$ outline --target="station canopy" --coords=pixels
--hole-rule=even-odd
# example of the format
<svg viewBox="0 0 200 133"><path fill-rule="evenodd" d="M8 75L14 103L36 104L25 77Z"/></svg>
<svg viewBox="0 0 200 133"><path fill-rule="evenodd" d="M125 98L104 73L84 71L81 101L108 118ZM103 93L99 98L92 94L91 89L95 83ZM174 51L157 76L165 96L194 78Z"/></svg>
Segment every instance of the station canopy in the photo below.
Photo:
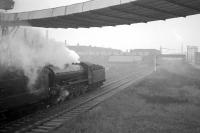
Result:
<svg viewBox="0 0 200 133"><path fill-rule="evenodd" d="M1 14L0 18L1 22L1 25L8 25L12 26L21 25L25 25L37 27L56 28L75 28L86 27L84 28L93 27L112 26L126 24L142 23L159 20L164 20L172 18L181 17L185 17L189 15L200 14L200 0L92 0L86 2L65 6L48 9L27 12L15 13Z"/></svg>

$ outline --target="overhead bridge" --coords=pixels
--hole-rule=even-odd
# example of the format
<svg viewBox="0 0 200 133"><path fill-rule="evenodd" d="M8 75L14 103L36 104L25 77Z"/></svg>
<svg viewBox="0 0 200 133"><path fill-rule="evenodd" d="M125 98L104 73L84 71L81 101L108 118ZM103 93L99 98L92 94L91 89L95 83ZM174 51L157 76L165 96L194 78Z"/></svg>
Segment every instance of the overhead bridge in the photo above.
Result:
<svg viewBox="0 0 200 133"><path fill-rule="evenodd" d="M86 2L55 8L26 12L5 14L1 14L0 19L2 25L16 26L17 25L25 25L37 27L56 28L68 28L93 27L112 26L125 24L142 23L159 20L164 20L172 18L181 17L185 17L189 15L200 14L200 0L92 0Z"/></svg>

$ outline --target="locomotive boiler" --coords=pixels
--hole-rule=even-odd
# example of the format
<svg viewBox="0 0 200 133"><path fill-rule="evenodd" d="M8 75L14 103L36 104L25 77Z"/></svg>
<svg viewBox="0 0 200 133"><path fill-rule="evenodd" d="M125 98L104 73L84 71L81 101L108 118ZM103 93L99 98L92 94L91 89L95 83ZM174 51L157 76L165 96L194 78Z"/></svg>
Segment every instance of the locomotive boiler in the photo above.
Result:
<svg viewBox="0 0 200 133"><path fill-rule="evenodd" d="M52 65L44 66L39 72L36 82L32 87L30 92L30 88L27 88L28 78L20 71L15 71L7 72L2 76L0 78L0 112L1 114L7 111L33 104L45 101L51 102L55 103L63 101L67 98L71 98L79 95L91 89L101 86L105 80L105 70L103 66L98 65L90 63L82 62L81 63L77 63L67 66L63 69L58 68Z"/></svg>

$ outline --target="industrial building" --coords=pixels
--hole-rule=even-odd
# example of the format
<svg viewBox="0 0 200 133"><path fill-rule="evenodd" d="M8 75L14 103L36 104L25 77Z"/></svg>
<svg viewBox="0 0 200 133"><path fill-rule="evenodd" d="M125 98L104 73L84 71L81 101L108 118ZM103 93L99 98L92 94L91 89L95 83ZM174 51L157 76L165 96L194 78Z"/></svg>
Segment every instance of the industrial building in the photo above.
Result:
<svg viewBox="0 0 200 133"><path fill-rule="evenodd" d="M130 51L131 54L135 56L140 56L144 57L145 56L151 56L160 55L161 54L160 50L152 49L134 49Z"/></svg>
<svg viewBox="0 0 200 133"><path fill-rule="evenodd" d="M73 50L79 54L80 56L85 55L104 55L102 56L109 55L118 55L122 53L122 51L120 50L109 48L105 48L99 47L87 46L78 45L74 46L67 46L68 48Z"/></svg>
<svg viewBox="0 0 200 133"><path fill-rule="evenodd" d="M196 46L187 46L187 61L192 64L195 64L195 53L198 52L198 47Z"/></svg>

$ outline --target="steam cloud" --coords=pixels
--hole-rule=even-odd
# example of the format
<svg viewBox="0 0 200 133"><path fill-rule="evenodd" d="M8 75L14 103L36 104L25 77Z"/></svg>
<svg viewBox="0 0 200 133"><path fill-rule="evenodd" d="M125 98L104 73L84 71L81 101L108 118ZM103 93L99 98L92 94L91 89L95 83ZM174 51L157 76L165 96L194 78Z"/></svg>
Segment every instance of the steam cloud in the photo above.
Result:
<svg viewBox="0 0 200 133"><path fill-rule="evenodd" d="M63 44L56 42L52 40L47 41L42 35L35 31L31 30L27 31L27 34L23 34L23 33L20 29L14 36L12 35L7 36L3 37L0 41L0 66L8 69L13 68L19 70L23 70L25 76L27 76L29 80L28 86L30 86L34 84L38 76L38 70L45 66L46 65L51 64L62 69L63 68L64 68L66 64L70 64L72 63L79 62L79 56L74 51L70 50Z"/></svg>

